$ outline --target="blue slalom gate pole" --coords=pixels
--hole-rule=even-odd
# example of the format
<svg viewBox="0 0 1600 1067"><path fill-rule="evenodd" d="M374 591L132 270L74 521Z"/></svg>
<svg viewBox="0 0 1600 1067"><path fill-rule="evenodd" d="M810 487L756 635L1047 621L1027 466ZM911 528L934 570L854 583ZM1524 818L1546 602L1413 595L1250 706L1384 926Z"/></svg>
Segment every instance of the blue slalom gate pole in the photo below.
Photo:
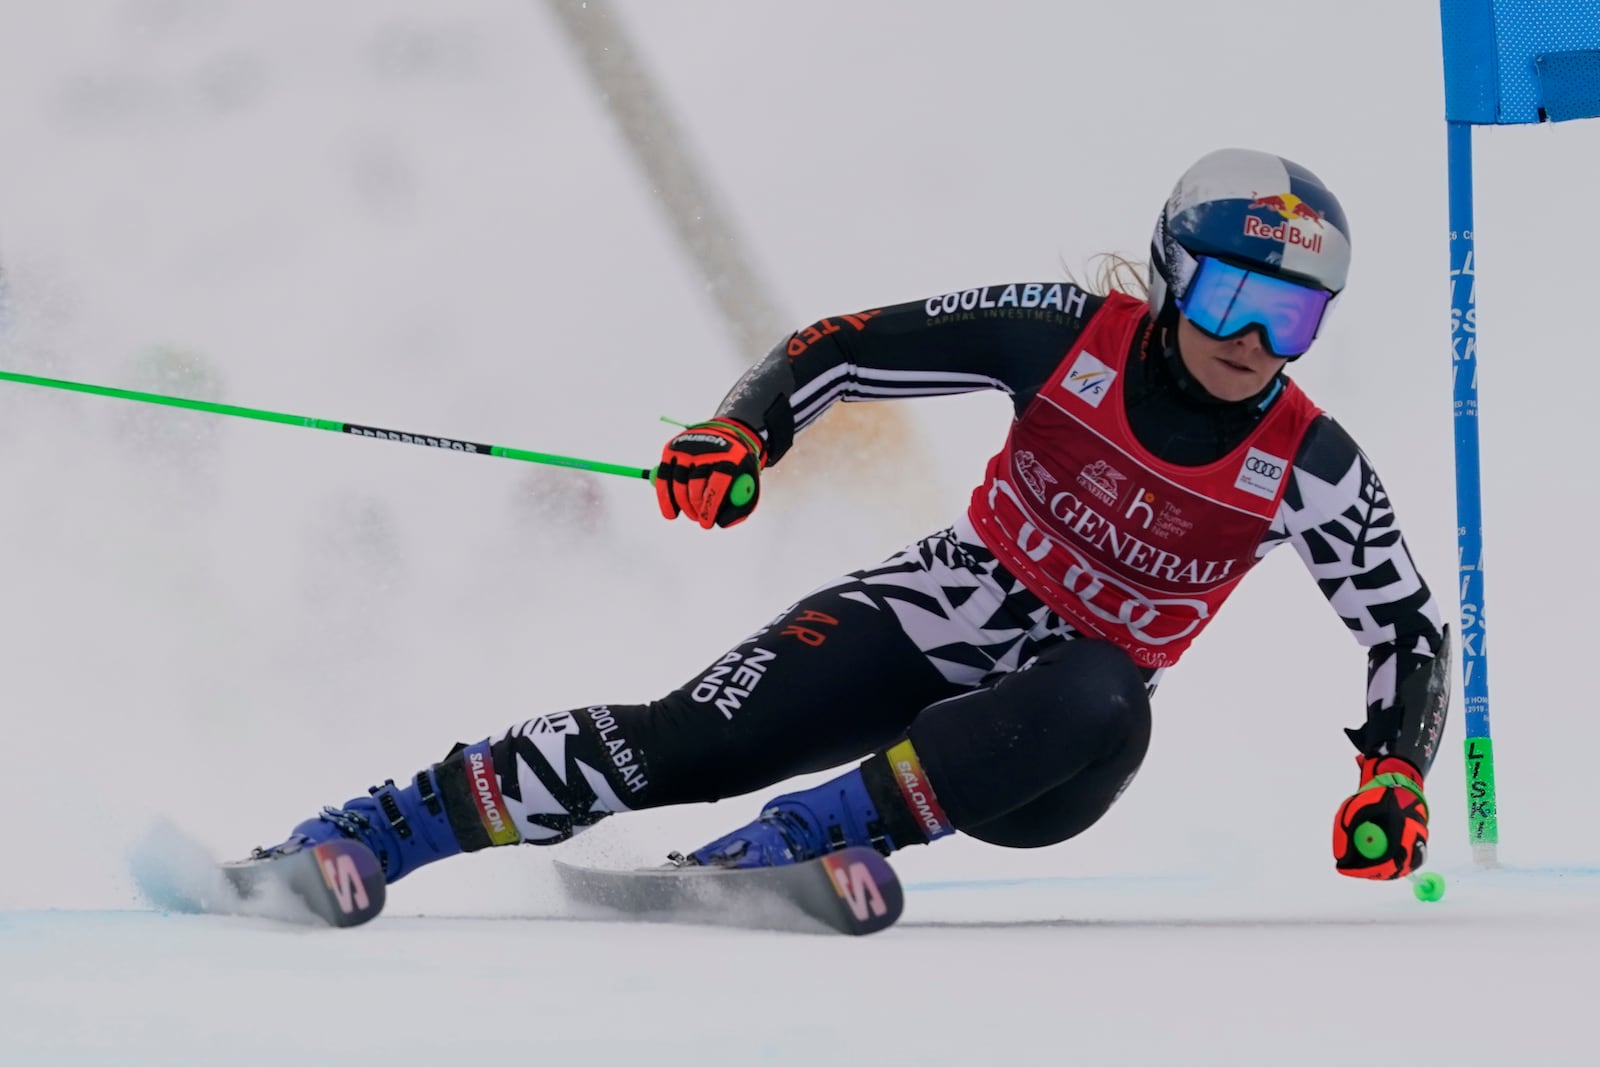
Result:
<svg viewBox="0 0 1600 1067"><path fill-rule="evenodd" d="M1484 866L1497 866L1498 826L1488 683L1484 586L1481 473L1479 445L1475 259L1475 244L1473 228L1472 124L1453 121L1447 123L1453 391L1453 415L1457 498L1460 624L1466 735L1465 748L1469 839L1475 861Z"/></svg>

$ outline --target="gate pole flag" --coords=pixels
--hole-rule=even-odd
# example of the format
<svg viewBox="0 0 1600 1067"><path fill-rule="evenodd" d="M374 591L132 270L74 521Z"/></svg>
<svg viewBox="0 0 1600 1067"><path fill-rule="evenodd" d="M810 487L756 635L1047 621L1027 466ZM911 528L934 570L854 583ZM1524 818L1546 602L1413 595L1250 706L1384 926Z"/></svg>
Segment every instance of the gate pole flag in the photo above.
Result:
<svg viewBox="0 0 1600 1067"><path fill-rule="evenodd" d="M1600 116L1600 0L1441 0L1448 162L1452 348L1459 563L1461 657L1466 725L1465 751L1469 836L1475 861L1484 866L1497 866L1498 812L1489 711L1478 419L1475 262L1472 178L1472 127L1562 121Z"/></svg>

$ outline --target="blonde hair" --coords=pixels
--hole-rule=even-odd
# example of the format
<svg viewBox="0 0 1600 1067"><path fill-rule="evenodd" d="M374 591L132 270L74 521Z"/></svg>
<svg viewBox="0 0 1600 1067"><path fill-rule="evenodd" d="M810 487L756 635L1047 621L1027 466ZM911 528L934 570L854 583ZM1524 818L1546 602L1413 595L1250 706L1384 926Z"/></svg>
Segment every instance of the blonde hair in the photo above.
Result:
<svg viewBox="0 0 1600 1067"><path fill-rule="evenodd" d="M1106 252L1089 257L1088 283L1080 283L1070 268L1063 261L1063 268L1070 282L1095 295L1103 296L1115 291L1141 299L1148 299L1147 265L1120 253Z"/></svg>

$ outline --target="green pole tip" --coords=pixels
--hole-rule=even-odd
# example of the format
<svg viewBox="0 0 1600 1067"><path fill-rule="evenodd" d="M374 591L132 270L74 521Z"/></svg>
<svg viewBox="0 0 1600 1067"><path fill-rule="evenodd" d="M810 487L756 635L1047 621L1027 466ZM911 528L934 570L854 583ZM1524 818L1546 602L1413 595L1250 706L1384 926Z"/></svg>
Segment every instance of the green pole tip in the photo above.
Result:
<svg viewBox="0 0 1600 1067"><path fill-rule="evenodd" d="M734 481L729 492L729 500L735 507L742 507L750 502L755 496L757 484L755 477L749 474L740 474Z"/></svg>
<svg viewBox="0 0 1600 1067"><path fill-rule="evenodd" d="M1444 877L1435 871L1411 875L1413 893L1418 901L1427 902L1437 902L1442 898L1445 892L1446 885Z"/></svg>

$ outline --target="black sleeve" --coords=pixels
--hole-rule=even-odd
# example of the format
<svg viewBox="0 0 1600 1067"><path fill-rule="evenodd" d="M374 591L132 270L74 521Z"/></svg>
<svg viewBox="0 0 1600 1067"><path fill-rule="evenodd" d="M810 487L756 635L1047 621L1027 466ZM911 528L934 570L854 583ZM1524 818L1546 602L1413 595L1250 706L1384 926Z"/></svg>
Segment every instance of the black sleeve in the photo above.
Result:
<svg viewBox="0 0 1600 1067"><path fill-rule="evenodd" d="M739 379L724 399L716 414L741 420L767 440L769 465L781 458L798 432L817 419L835 401L877 400L998 389L1011 395L1019 416L1077 338L1087 320L1104 300L1066 282L997 285L936 296L925 300L823 319L787 337Z"/></svg>
<svg viewBox="0 0 1600 1067"><path fill-rule="evenodd" d="M1366 723L1347 734L1364 755L1396 755L1411 761L1425 776L1433 760L1443 730L1449 695L1448 629L1441 626L1438 606L1412 560L1388 496L1370 461L1342 427L1325 415L1318 418L1302 441L1282 503L1262 552L1290 540L1327 599L1368 653Z"/></svg>

